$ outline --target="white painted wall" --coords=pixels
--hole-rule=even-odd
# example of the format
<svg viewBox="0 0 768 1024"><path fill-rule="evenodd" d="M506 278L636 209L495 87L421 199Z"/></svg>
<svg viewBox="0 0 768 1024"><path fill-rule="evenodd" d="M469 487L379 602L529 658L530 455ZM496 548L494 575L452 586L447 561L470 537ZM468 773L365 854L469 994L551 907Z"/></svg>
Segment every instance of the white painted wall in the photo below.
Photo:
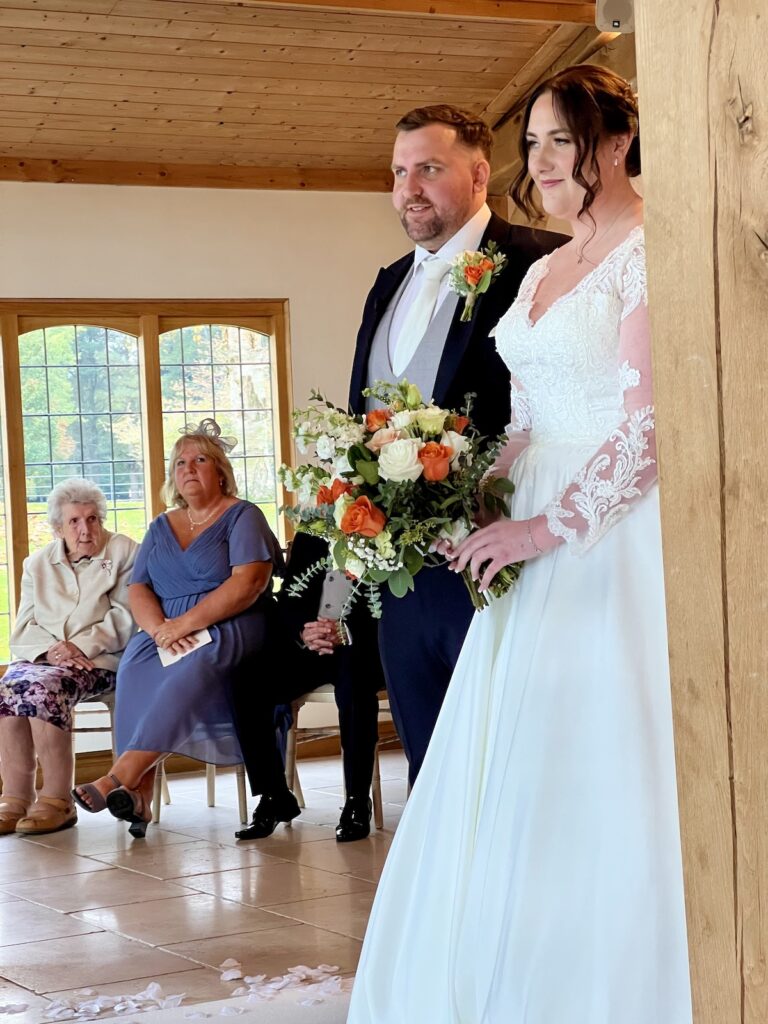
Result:
<svg viewBox="0 0 768 1024"><path fill-rule="evenodd" d="M407 251L410 245L386 194L296 192L9 183L0 183L0 298L212 298L289 299L295 405L304 404L312 387L318 387L337 403L345 406L354 344L364 300L378 270ZM312 727L333 723L336 708L317 704L302 715L302 722ZM78 742L78 749L105 746L101 736L91 744Z"/></svg>
<svg viewBox="0 0 768 1024"><path fill-rule="evenodd" d="M345 404L352 354L363 302L379 267L402 255L410 247L387 194L333 193L8 183L0 183L0 298L230 298L289 299L295 402L302 405L312 387L319 387L339 404Z"/></svg>

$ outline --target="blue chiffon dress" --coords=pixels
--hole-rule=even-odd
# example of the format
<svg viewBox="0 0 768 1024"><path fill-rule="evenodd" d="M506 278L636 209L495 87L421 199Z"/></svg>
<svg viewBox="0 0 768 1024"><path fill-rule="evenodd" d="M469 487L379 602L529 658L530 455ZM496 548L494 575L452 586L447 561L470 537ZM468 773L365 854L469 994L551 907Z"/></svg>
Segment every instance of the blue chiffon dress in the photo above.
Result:
<svg viewBox="0 0 768 1024"><path fill-rule="evenodd" d="M180 753L211 764L235 764L243 761L233 722L232 687L238 670L258 674L258 655L264 643L272 599L271 584L250 609L208 627L213 641L166 667L162 667L153 637L141 631L131 639L120 662L117 678L116 739L118 754L131 749ZM180 545L165 514L158 516L151 524L138 553L130 583L148 584L160 600L166 618L172 618L187 611L230 577L233 566L256 562L272 562L274 573L282 573L282 552L261 511L249 501L238 501L184 550Z"/></svg>

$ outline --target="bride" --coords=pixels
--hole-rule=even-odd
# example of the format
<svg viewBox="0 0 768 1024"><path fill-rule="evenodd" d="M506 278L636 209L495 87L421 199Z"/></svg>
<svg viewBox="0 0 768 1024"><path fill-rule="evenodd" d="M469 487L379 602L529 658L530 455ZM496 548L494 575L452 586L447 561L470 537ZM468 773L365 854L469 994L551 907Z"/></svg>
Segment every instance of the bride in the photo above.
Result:
<svg viewBox="0 0 768 1024"><path fill-rule="evenodd" d="M668 667L641 202L628 180L639 173L637 105L628 83L610 71L583 64L561 72L537 88L527 105L521 142L524 169L511 191L517 206L535 215L534 185L548 214L571 221L574 239L531 267L515 302L496 328L497 348L512 372L514 430L497 464L515 481L511 520L500 520L473 533L454 553L457 571L468 563L484 588L502 564L526 560L518 588L474 617L424 764L396 835L373 908L351 1003L348 1024L691 1024L691 1012Z"/></svg>

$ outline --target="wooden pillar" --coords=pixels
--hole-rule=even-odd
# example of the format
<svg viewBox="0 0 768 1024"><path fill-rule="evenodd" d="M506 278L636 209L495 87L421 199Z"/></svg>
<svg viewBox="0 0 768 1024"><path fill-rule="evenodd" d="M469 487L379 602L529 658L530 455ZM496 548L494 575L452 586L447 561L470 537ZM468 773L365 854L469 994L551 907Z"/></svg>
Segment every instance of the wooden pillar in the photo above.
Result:
<svg viewBox="0 0 768 1024"><path fill-rule="evenodd" d="M768 483L768 85L768 17L763 0L691 0L683 6L664 0L641 0L635 5L650 304L652 326L670 651L695 1024L764 1024L768 1019L768 822L765 815L768 784Z"/></svg>

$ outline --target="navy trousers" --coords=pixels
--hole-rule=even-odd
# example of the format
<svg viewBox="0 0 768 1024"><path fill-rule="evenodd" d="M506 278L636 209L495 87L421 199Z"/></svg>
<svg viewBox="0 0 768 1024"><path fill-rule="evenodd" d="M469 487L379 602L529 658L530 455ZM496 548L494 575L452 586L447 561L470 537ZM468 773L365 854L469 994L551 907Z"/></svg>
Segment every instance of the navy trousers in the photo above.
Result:
<svg viewBox="0 0 768 1024"><path fill-rule="evenodd" d="M414 782L421 766L474 610L469 594L460 575L441 565L435 568L424 568L415 579L415 590L402 598L393 597L386 586L381 588L383 612L379 625L379 645L393 717L409 763L409 781Z"/></svg>

